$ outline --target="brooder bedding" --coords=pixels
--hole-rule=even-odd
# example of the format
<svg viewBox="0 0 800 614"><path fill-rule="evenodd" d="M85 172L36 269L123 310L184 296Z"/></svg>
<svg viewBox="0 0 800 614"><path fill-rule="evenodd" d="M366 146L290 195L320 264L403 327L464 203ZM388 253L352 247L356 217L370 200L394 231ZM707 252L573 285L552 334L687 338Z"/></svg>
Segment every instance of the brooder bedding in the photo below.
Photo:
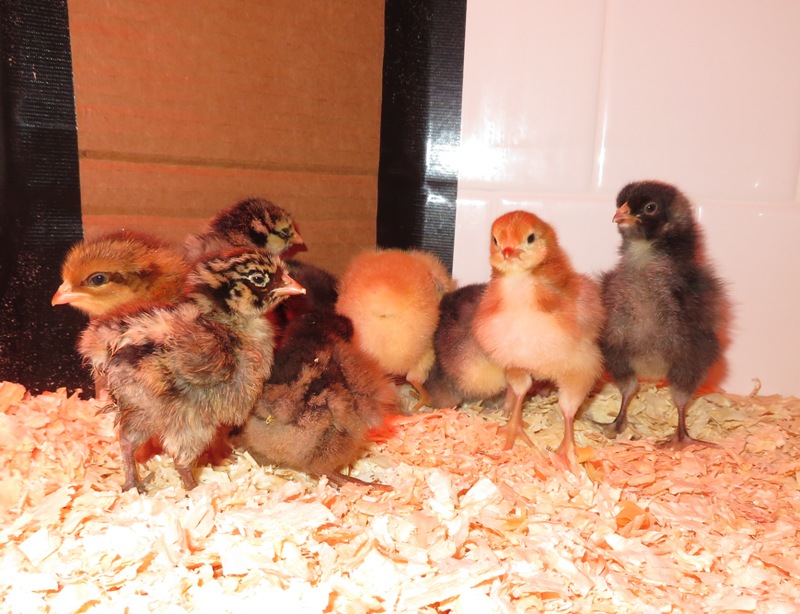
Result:
<svg viewBox="0 0 800 614"><path fill-rule="evenodd" d="M673 433L676 417L667 390L645 386L631 407L631 428L618 440L608 441L587 418L609 421L620 401L615 388L607 384L593 398L575 427L583 469L576 475L562 469L547 451L561 440L562 423L555 396L529 400L524 414L537 450L520 444L505 452L496 428L504 421L496 409L476 407L422 412L397 419L393 435L374 445L350 474L393 486L389 493L350 484L340 488L285 469L260 466L239 452L226 465L200 468L198 487L186 495L170 459L156 455L143 469L149 493L121 492L122 475L112 416L98 412L102 404L60 391L33 396L16 383L0 383L0 600L0 610L11 612L235 612L265 610L280 612L445 612L486 614L512 612L800 612L800 399L711 393L695 402L689 413L689 432L720 447L660 448L656 441Z"/></svg>

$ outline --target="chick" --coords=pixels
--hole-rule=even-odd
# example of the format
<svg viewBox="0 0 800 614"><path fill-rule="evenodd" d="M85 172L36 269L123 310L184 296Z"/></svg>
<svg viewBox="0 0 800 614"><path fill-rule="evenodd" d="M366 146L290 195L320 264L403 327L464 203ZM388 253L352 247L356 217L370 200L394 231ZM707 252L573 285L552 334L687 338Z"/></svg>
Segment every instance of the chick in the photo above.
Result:
<svg viewBox="0 0 800 614"><path fill-rule="evenodd" d="M491 360L505 369L509 387L505 409L511 416L504 430L506 434L505 448L511 448L518 437L533 446L523 427L522 406L525 395L532 385L532 377L554 382L559 392L559 403L565 423L564 437L557 451L572 467L576 463L573 427L575 415L601 372L602 360L598 340L604 316L598 285L587 277L577 273L559 244L553 228L533 214L523 211L515 211L497 218L492 225L490 253L492 276L474 317L473 332L480 346Z"/></svg>
<svg viewBox="0 0 800 614"><path fill-rule="evenodd" d="M365 251L353 258L340 279L336 311L352 320L354 328L354 344L378 363L386 374L405 377L419 392L419 401L414 409L430 403L424 384L434 363L433 337L437 326L440 300L445 293L454 289L454 283L440 261L432 254L414 250L387 249Z"/></svg>
<svg viewBox="0 0 800 614"><path fill-rule="evenodd" d="M52 298L52 305L70 304L92 316L99 316L123 305L139 301L171 302L180 297L188 269L186 261L177 250L153 237L129 231L121 231L78 243L71 248L62 265L62 283Z"/></svg>
<svg viewBox="0 0 800 614"><path fill-rule="evenodd" d="M704 262L701 231L694 219L690 202L675 186L656 181L630 183L620 191L616 201L617 210L613 218L622 237L619 263L602 278L602 298L609 317L602 335L601 345L607 369L621 391L622 401L618 416L606 429L609 434L618 434L626 428L628 407L637 390L639 378L668 379L672 397L678 411L678 426L671 443L681 445L695 441L688 434L686 424L686 406L721 354L720 334L727 302L722 283Z"/></svg>
<svg viewBox="0 0 800 614"><path fill-rule="evenodd" d="M395 390L378 366L351 343L353 329L350 320L331 311L308 312L292 321L287 328L283 346L276 352L273 372L243 429L233 438L235 444L246 449L260 464L273 464L305 471L317 476L325 475L335 484L341 485L347 482L366 484L362 481L342 474L339 470L351 464L363 454L370 431L382 427L387 415L395 411Z"/></svg>
<svg viewBox="0 0 800 614"><path fill-rule="evenodd" d="M450 407L466 402L472 402L492 398L506 390L506 379L504 369L490 360L478 344L472 331L474 316L487 284L472 284L448 293L441 299L439 321L434 337L435 362L425 386L430 396L431 407Z"/></svg>
<svg viewBox="0 0 800 614"><path fill-rule="evenodd" d="M188 259L194 260L206 254L230 247L252 247L264 249L270 253L285 256L290 249L305 245L290 214L280 206L261 198L251 198L239 202L221 211L211 219L202 232L188 236L183 247Z"/></svg>
<svg viewBox="0 0 800 614"><path fill-rule="evenodd" d="M237 203L219 212L207 225L203 232L187 237L184 248L188 258L195 259L208 252L228 247L248 247L261 248L283 257L305 247L305 243L299 233L290 213L272 202L258 198L251 198ZM306 294L290 297L279 305L272 314L279 333L289 320L311 310L324 309L333 309L336 302L336 278L329 272L312 264L293 259L284 261L288 271L306 290Z"/></svg>
<svg viewBox="0 0 800 614"><path fill-rule="evenodd" d="M83 311L93 318L137 302L160 302L167 303L178 300L182 292L189 265L178 251L155 237L130 231L119 231L75 244L68 253L62 265L62 283L51 299L51 305L69 304ZM95 398L104 401L108 398L102 375L95 373Z"/></svg>
<svg viewBox="0 0 800 614"><path fill-rule="evenodd" d="M334 275L324 269L312 264L293 259L285 261L287 272L306 289L306 294L294 296L280 304L274 312L276 325L282 330L293 320L306 313L317 311L334 311L338 297L337 285L338 281Z"/></svg>
<svg viewBox="0 0 800 614"><path fill-rule="evenodd" d="M104 375L116 410L125 479L123 489L136 488L143 492L134 457L137 447L153 436L158 436L164 449L172 456L185 488L190 489L197 485L192 471L195 460L207 448L221 424L238 425L245 421L271 371L273 361L272 326L263 315L285 296L300 293L304 290L285 273L280 259L260 250L233 249L210 255L199 261L187 280L184 300L172 305L141 305L93 320L81 336L79 350L92 367Z"/></svg>

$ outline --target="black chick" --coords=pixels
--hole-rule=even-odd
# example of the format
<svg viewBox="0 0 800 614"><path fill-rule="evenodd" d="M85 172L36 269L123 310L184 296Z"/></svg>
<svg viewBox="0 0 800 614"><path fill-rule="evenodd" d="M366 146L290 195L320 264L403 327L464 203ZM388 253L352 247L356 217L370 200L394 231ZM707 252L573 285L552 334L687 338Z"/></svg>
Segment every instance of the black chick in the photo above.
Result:
<svg viewBox="0 0 800 614"><path fill-rule="evenodd" d="M435 362L425 386L430 396L432 407L451 407L466 402L473 402L497 396L506 389L506 379L504 370L490 360L478 344L472 332L473 318L487 284L472 284L445 294L440 303L440 315L434 338Z"/></svg>
<svg viewBox="0 0 800 614"><path fill-rule="evenodd" d="M312 264L301 261L290 259L285 262L287 270L291 276L306 289L306 294L291 297L280 305L275 312L278 325L283 328L293 319L311 311L334 311L338 297L336 277L329 272Z"/></svg>
<svg viewBox="0 0 800 614"><path fill-rule="evenodd" d="M643 181L629 184L620 191L616 201L617 210L613 218L622 237L619 264L602 278L602 295L608 318L600 341L606 367L623 395L618 417L605 428L609 434L618 434L626 428L628 407L637 390L639 378L668 380L672 398L678 410L678 428L671 442L679 446L693 441L686 428L686 406L711 369L721 356L720 332L725 320L726 300L722 282L715 276L704 260L701 231L694 218L691 203L685 195L672 185L656 181Z"/></svg>
<svg viewBox="0 0 800 614"><path fill-rule="evenodd" d="M153 436L158 436L163 447L172 457L186 490L197 486L192 471L195 461L212 440L221 424L238 425L245 421L271 371L273 360L273 327L263 315L286 296L303 292L302 288L284 272L280 259L261 250L231 249L210 255L199 261L188 277L184 300L172 305L142 306L94 319L81 336L79 350L95 371L103 374L116 410L125 479L123 490L135 487L143 492L135 461L136 448Z"/></svg>
<svg viewBox="0 0 800 614"><path fill-rule="evenodd" d="M383 426L387 415L396 411L395 390L380 368L352 344L353 326L349 319L330 311L308 312L291 322L285 332L284 344L276 352L273 372L244 427L233 434L232 443L247 450L257 462L287 467L304 471L316 476L326 475L337 486L348 482L368 484L355 478L343 475L340 470L356 461L363 453L370 432ZM380 488L389 488L379 484L370 484Z"/></svg>

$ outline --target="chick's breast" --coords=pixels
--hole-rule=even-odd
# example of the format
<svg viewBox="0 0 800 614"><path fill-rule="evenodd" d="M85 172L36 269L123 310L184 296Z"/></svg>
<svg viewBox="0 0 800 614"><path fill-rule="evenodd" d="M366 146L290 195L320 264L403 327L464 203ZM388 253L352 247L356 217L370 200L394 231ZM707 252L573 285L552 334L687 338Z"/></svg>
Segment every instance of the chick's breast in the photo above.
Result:
<svg viewBox="0 0 800 614"><path fill-rule="evenodd" d="M580 278L578 297L558 311L544 311L534 307L541 284L532 276L503 276L494 280L487 289L486 298L481 304L475 317L474 334L480 345L494 361L508 368L526 369L540 378L555 378L559 373L592 371L598 373L601 365L597 337L604 317L597 284L585 278Z"/></svg>

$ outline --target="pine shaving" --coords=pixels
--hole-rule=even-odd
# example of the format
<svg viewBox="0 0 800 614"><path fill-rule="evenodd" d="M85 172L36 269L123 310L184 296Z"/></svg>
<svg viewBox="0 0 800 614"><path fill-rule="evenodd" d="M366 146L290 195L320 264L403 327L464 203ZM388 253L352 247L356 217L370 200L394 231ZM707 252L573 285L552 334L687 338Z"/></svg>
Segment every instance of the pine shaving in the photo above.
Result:
<svg viewBox="0 0 800 614"><path fill-rule="evenodd" d="M800 399L711 393L696 400L689 412L689 432L720 446L673 449L657 445L673 433L677 417L665 388L644 387L630 407L630 429L610 442L590 420L610 422L619 404L619 392L610 384L597 391L575 425L580 471L567 473L551 456L564 432L556 395L532 398L525 406L525 419L536 449L520 444L506 451L496 430L503 420L499 410L480 406L430 411L398 418L393 435L377 444L349 471L352 476L393 486L389 492L349 484L341 488L292 470L259 466L239 451L225 465L199 467L199 487L185 494L170 459L157 455L142 468L149 493L121 492L122 474L112 416L101 413L101 403L59 390L32 397L19 384L0 382L0 601L5 612L136 612L229 611L478 613L543 612L800 612Z"/></svg>

